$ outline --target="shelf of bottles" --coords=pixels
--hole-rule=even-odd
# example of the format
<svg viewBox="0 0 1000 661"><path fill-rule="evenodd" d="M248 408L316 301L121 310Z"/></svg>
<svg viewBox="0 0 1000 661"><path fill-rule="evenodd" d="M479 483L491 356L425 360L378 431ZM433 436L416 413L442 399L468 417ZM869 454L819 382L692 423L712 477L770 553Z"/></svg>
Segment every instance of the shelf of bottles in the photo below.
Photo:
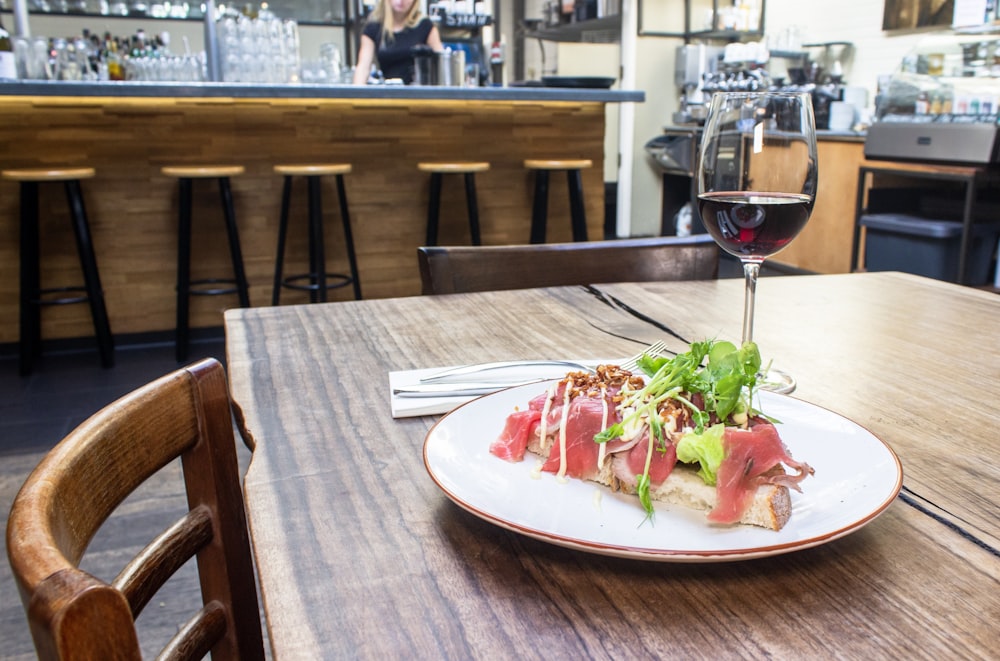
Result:
<svg viewBox="0 0 1000 661"><path fill-rule="evenodd" d="M148 36L143 29L126 36L116 36L107 31L102 35L84 29L79 36L65 38L31 37L12 37L18 78L32 80L93 81L148 81L199 82L205 79L205 53L176 53L171 50L168 32Z"/></svg>
<svg viewBox="0 0 1000 661"><path fill-rule="evenodd" d="M17 71L16 62L13 50L13 43L9 33L5 28L0 17L0 80L11 79L17 78Z"/></svg>
<svg viewBox="0 0 1000 661"><path fill-rule="evenodd" d="M191 51L186 41L178 51L176 44L171 44L169 32L150 34L141 29L128 36L115 36L108 30L102 35L84 28L79 35L66 38L52 38L41 36L10 38L18 78L30 80L201 82L209 80L206 53ZM299 82L302 70L297 22L278 18L263 8L251 16L231 9L221 9L216 20L223 81L230 82L282 84Z"/></svg>
<svg viewBox="0 0 1000 661"><path fill-rule="evenodd" d="M145 18L171 20L204 20L204 5L201 1L190 2L183 0L28 0L29 13L86 17L117 18ZM309 24L342 26L346 23L344 3L340 0L271 0L260 5L281 19L293 19L300 24ZM258 11L254 6L237 2L230 7L244 13ZM13 12L13 0L0 0L0 12ZM218 7L229 6L224 3L218 3Z"/></svg>

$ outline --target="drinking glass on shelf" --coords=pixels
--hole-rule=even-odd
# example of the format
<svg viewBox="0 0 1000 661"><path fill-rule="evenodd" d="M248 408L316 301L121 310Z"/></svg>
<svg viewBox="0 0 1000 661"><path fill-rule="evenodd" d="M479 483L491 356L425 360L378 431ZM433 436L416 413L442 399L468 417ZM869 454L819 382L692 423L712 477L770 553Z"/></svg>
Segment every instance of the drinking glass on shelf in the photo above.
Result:
<svg viewBox="0 0 1000 661"><path fill-rule="evenodd" d="M705 227L722 249L740 259L745 275L745 295L742 339L744 343L753 341L755 291L760 267L766 258L786 247L804 227L814 206L817 183L817 153L814 114L810 95L799 93L756 92L719 92L712 97L703 135L698 176L698 206ZM778 392L791 392L795 386L794 378L778 370L770 369L758 377L760 388Z"/></svg>

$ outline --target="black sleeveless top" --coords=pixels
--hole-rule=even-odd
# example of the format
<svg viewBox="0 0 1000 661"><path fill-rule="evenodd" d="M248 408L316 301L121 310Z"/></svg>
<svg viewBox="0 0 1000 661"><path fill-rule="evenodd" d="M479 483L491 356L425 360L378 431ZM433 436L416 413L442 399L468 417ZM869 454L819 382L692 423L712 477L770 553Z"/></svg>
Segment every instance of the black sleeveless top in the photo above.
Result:
<svg viewBox="0 0 1000 661"><path fill-rule="evenodd" d="M362 33L372 39L376 46L376 58L385 79L396 78L401 78L405 84L412 84L414 76L414 67L412 50L414 46L426 44L433 25L432 21L424 16L415 27L407 27L393 35L394 39L385 43L382 42L382 25L373 21L366 23Z"/></svg>

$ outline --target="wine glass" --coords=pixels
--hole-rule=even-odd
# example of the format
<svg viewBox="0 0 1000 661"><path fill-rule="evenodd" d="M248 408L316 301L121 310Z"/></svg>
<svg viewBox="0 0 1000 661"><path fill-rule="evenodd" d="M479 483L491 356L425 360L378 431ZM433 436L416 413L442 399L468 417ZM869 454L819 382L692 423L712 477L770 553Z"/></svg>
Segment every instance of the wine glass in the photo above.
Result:
<svg viewBox="0 0 1000 661"><path fill-rule="evenodd" d="M702 140L698 178L698 206L704 226L722 249L740 259L743 266L746 287L742 339L744 343L753 341L755 290L760 267L766 258L788 245L805 226L814 205L817 182L817 154L815 125L811 96L806 93L756 92L720 92L713 95ZM770 369L759 377L760 388L778 392L792 392L795 380L778 370Z"/></svg>

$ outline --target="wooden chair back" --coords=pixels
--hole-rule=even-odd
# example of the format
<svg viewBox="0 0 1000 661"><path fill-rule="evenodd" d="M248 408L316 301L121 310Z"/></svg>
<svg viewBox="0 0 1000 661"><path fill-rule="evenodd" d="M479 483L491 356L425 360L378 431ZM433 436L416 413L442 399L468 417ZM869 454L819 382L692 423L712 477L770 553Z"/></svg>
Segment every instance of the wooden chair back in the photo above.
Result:
<svg viewBox="0 0 1000 661"><path fill-rule="evenodd" d="M196 557L204 604L168 644L160 658L198 660L210 652L214 660L264 659L260 617L238 469L229 396L224 369L218 361L208 359L160 378L102 409L62 440L30 474L13 503L7 530L8 554L40 659L140 659L141 655L134 620L167 579L189 559ZM180 456L190 511L151 542L109 584L79 569L80 560L92 537L118 505L138 486Z"/></svg>
<svg viewBox="0 0 1000 661"><path fill-rule="evenodd" d="M659 237L586 242L494 246L418 247L418 257L423 294L438 294L621 282L715 279L718 275L719 249L708 234L686 237Z"/></svg>

